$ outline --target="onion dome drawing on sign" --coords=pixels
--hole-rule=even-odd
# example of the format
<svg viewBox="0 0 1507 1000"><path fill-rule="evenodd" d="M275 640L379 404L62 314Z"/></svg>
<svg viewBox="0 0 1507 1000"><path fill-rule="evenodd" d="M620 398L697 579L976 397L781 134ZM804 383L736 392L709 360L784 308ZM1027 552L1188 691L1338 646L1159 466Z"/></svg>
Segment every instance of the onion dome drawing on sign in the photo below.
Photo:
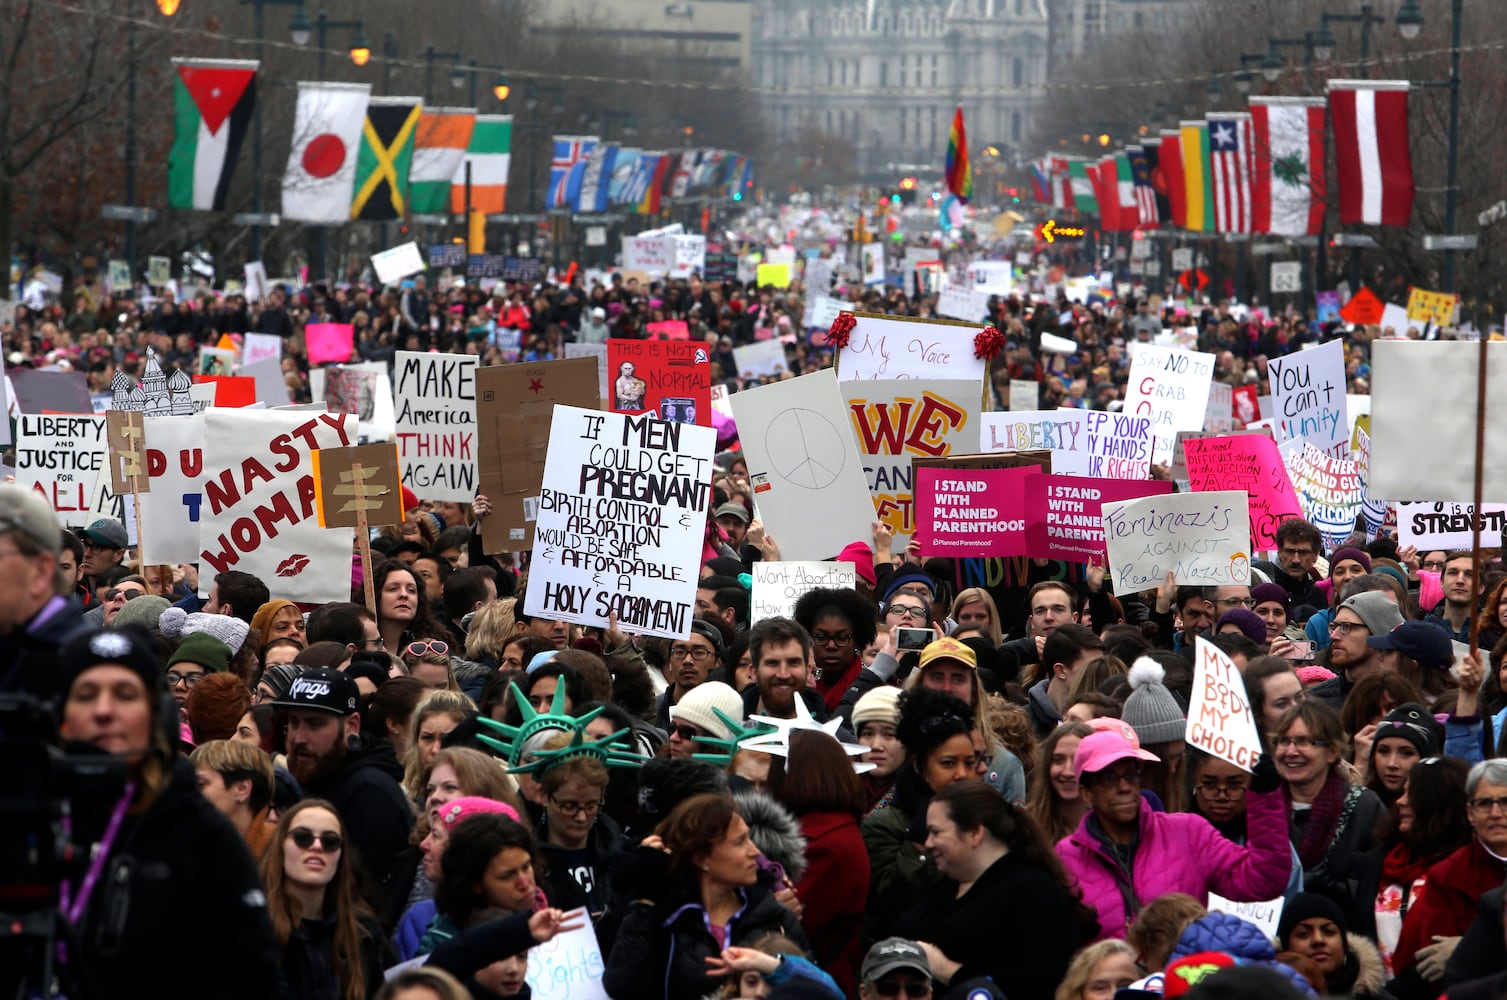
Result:
<svg viewBox="0 0 1507 1000"><path fill-rule="evenodd" d="M166 380L170 403L169 411L171 415L179 416L192 415L193 411L193 404L191 396L191 388L192 382L190 376L181 368L176 370Z"/></svg>
<svg viewBox="0 0 1507 1000"><path fill-rule="evenodd" d="M154 349L148 347L146 365L139 385L128 374L118 371L112 379L112 409L143 412L147 415L192 415L191 378L180 369L175 369L172 376L165 375Z"/></svg>

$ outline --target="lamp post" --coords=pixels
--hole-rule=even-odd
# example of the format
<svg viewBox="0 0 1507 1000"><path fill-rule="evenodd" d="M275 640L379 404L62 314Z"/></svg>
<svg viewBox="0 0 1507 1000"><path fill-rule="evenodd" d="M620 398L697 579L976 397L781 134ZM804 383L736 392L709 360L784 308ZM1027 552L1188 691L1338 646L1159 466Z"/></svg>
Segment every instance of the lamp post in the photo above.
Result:
<svg viewBox="0 0 1507 1000"><path fill-rule="evenodd" d="M452 60L452 65L449 75L451 87L458 90L465 85L467 70L462 61L464 57L460 52L437 52L432 45L425 49L425 77L424 96L426 104L433 104L433 71L436 60Z"/></svg>
<svg viewBox="0 0 1507 1000"><path fill-rule="evenodd" d="M1330 27L1330 23L1359 23L1361 27L1360 34L1360 61L1358 72L1360 79L1368 78L1370 70L1369 64L1372 26L1386 22L1384 18L1375 14L1372 3L1363 3L1359 14L1336 14L1323 11L1321 27L1314 33L1314 55L1320 61L1327 61L1333 54L1335 47L1335 37ZM1361 260L1362 248L1358 245L1350 247L1350 280L1353 291L1358 291L1361 284Z"/></svg>
<svg viewBox="0 0 1507 1000"><path fill-rule="evenodd" d="M290 6L295 8L289 23L290 39L298 46L305 46L310 40L312 28L303 0L239 0L243 4L251 4L254 9L257 60L264 62L265 22L265 7L270 6ZM263 179L263 122L262 102L258 101L254 109L253 148L253 214L258 219L251 225L250 240L250 255L253 260L262 259L262 227L263 201L262 197Z"/></svg>
<svg viewBox="0 0 1507 1000"><path fill-rule="evenodd" d="M1268 82L1275 82L1280 76L1286 64L1276 53L1279 48L1301 46L1304 50L1303 66L1311 67L1321 41L1320 32L1307 31L1302 38L1268 38L1267 53L1261 64L1261 73ZM1308 292L1312 297L1311 301L1315 302L1319 284L1323 281L1327 270L1327 238L1322 225L1315 247L1313 276Z"/></svg>
<svg viewBox="0 0 1507 1000"><path fill-rule="evenodd" d="M1445 87L1450 89L1445 222L1445 236L1450 237L1457 235L1459 126L1463 0L1451 0L1451 66L1449 78L1443 81L1414 81L1411 86L1432 88ZM1416 39L1421 30L1424 19L1416 0L1404 0L1394 20L1404 40ZM1443 292L1454 293L1456 286L1456 248L1447 243L1444 250Z"/></svg>

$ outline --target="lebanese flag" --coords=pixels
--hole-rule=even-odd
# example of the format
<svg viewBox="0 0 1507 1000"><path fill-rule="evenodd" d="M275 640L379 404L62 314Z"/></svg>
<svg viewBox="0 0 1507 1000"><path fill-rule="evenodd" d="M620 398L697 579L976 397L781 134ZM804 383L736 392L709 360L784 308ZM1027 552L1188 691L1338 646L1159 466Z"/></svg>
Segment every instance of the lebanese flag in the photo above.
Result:
<svg viewBox="0 0 1507 1000"><path fill-rule="evenodd" d="M1254 131L1255 172L1252 190L1252 223L1254 232L1293 236L1318 234L1322 226L1325 207L1325 99L1300 97L1250 97L1250 107Z"/></svg>
<svg viewBox="0 0 1507 1000"><path fill-rule="evenodd" d="M366 117L371 85L301 81L296 106L292 145L283 180L283 214L287 219L317 223L336 224L349 222L357 158Z"/></svg>
<svg viewBox="0 0 1507 1000"><path fill-rule="evenodd" d="M1167 191L1172 227L1179 229L1186 229L1187 203L1181 148L1181 132L1177 130L1160 130L1161 150L1159 165Z"/></svg>
<svg viewBox="0 0 1507 1000"><path fill-rule="evenodd" d="M239 151L251 121L256 95L255 79L260 63L255 60L220 60L174 58L175 138L168 157L168 204L175 208L223 211Z"/></svg>
<svg viewBox="0 0 1507 1000"><path fill-rule="evenodd" d="M1415 190L1410 156L1407 111L1408 81L1332 80L1328 82L1329 109L1333 120L1341 224L1408 226Z"/></svg>

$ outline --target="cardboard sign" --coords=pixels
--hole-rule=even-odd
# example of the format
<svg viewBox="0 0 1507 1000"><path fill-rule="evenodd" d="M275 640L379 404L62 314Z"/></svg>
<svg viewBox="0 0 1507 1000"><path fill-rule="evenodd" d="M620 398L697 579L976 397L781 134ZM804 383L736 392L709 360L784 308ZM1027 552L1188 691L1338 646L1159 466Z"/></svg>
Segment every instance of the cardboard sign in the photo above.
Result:
<svg viewBox="0 0 1507 1000"><path fill-rule="evenodd" d="M1023 498L1026 524L1026 556L1086 563L1091 561L1106 565L1107 554L1102 509L1104 503L1170 494L1174 490L1172 482L1148 480L1139 481L1048 475L1035 475L1025 480Z"/></svg>
<svg viewBox="0 0 1507 1000"><path fill-rule="evenodd" d="M324 447L347 447L355 443L354 422L345 414L214 408L205 412L205 438L216 446L205 450L205 480L200 522L200 596L205 596L216 574L236 569L271 582L281 597L299 603L322 603L350 600L353 535L349 529L322 529L317 521L312 452Z"/></svg>
<svg viewBox="0 0 1507 1000"><path fill-rule="evenodd" d="M1346 414L1345 376L1343 346L1338 339L1312 349L1268 361L1268 373L1279 444L1294 440L1307 441L1335 458L1348 458L1350 427Z"/></svg>
<svg viewBox="0 0 1507 1000"><path fill-rule="evenodd" d="M841 348L837 361L839 376L843 382L902 378L966 379L981 383L986 374L987 362L974 356L974 338L984 328L982 323L970 324L939 320L917 320L863 313L853 313L856 323L847 346Z"/></svg>
<svg viewBox="0 0 1507 1000"><path fill-rule="evenodd" d="M346 448L317 449L312 453L317 515L321 527L359 527L359 511L364 510L366 524L372 527L401 524L404 518L398 447L387 442ZM362 473L358 480L354 470L358 464Z"/></svg>
<svg viewBox="0 0 1507 1000"><path fill-rule="evenodd" d="M305 337L308 360L311 365L327 363L342 363L350 361L354 352L354 330L352 324L336 323L310 323L305 328Z"/></svg>
<svg viewBox="0 0 1507 1000"><path fill-rule="evenodd" d="M1013 412L1034 411L1039 408L1039 395L1040 383L1033 380L1023 380L1011 379L1009 385L1009 392L1008 409Z"/></svg>
<svg viewBox="0 0 1507 1000"><path fill-rule="evenodd" d="M112 491L119 493L135 492L146 493L150 491L150 479L146 471L144 448L144 415L138 410L110 410L105 413L107 442L109 453L107 465Z"/></svg>
<svg viewBox="0 0 1507 1000"><path fill-rule="evenodd" d="M1211 354L1141 343L1135 345L1124 409L1126 414L1151 417L1154 442L1151 463L1170 466L1177 431L1202 429L1207 411L1209 390L1215 357Z"/></svg>
<svg viewBox="0 0 1507 1000"><path fill-rule="evenodd" d="M1037 468L1025 466L1010 469L957 471L928 468L915 469L915 534L922 555L963 557L1020 555L1025 553L1027 522L1023 488L1025 481L1040 477Z"/></svg>
<svg viewBox="0 0 1507 1000"><path fill-rule="evenodd" d="M65 526L85 526L92 513L92 501L96 478L103 472L108 473L109 451L105 416L91 415L59 415L22 413L17 419L15 474L17 484L39 493L57 514L59 525Z"/></svg>
<svg viewBox="0 0 1507 1000"><path fill-rule="evenodd" d="M476 356L398 351L394 362L395 429L402 465L401 479L420 499L469 503L477 493L475 378L479 360Z"/></svg>
<svg viewBox="0 0 1507 1000"><path fill-rule="evenodd" d="M152 484L151 492L140 497L139 511L146 536L142 554L148 564L171 565L198 560L199 526L204 485L205 415L154 417L144 423L147 474Z"/></svg>
<svg viewBox="0 0 1507 1000"><path fill-rule="evenodd" d="M1414 546L1421 552L1432 550L1470 549L1473 543L1473 529L1478 526L1481 532L1483 545L1492 544L1507 532L1507 504L1497 503L1483 504L1479 518L1473 517L1474 505L1466 503L1417 502L1397 504L1398 544L1402 547Z"/></svg>
<svg viewBox="0 0 1507 1000"><path fill-rule="evenodd" d="M525 610L531 614L582 625L607 626L612 613L624 631L679 639L689 634L703 540L716 435L711 428L566 406L554 407Z"/></svg>
<svg viewBox="0 0 1507 1000"><path fill-rule="evenodd" d="M585 358L478 368L475 374L478 436L477 451L479 491L491 501L493 512L481 520L484 549L489 553L519 551L533 547L533 500L539 496L554 404L559 403L593 409L599 402L595 359Z"/></svg>
<svg viewBox="0 0 1507 1000"><path fill-rule="evenodd" d="M1354 529L1363 496L1362 484L1354 460L1336 459L1320 451L1310 443L1293 441L1282 446L1281 450L1295 494L1306 518L1319 529L1329 548L1338 547Z"/></svg>
<svg viewBox="0 0 1507 1000"><path fill-rule="evenodd" d="M790 561L760 561L753 564L750 616L751 624L772 617L793 618L795 605L801 596L813 589L853 589L857 583L854 564L847 562Z"/></svg>
<svg viewBox="0 0 1507 1000"><path fill-rule="evenodd" d="M610 382L605 400L612 412L655 415L662 419L711 426L710 360L705 344L686 341L649 341L611 338L606 345Z"/></svg>
<svg viewBox="0 0 1507 1000"><path fill-rule="evenodd" d="M1250 526L1247 496L1242 492L1228 491L1169 495L1103 504L1104 525L1111 573L1117 591L1132 592L1161 586L1171 571L1177 584L1208 586L1248 584L1250 579Z"/></svg>
<svg viewBox="0 0 1507 1000"><path fill-rule="evenodd" d="M733 348L737 369L737 375L746 379L751 378L764 379L777 377L786 372L788 363L783 343L776 338L746 345L737 346Z"/></svg>
<svg viewBox="0 0 1507 1000"><path fill-rule="evenodd" d="M1414 287L1410 289L1406 310L1408 319L1412 321L1428 323L1438 327L1453 326L1455 312L1459 299L1456 294L1430 291Z"/></svg>
<svg viewBox="0 0 1507 1000"><path fill-rule="evenodd" d="M840 386L861 456L876 516L894 531L894 545L903 546L914 531L920 512L916 504L911 465L913 457L938 458L973 450L979 419L979 384L962 380L908 379L873 382L843 382Z"/></svg>
<svg viewBox="0 0 1507 1000"><path fill-rule="evenodd" d="M1192 490L1198 493L1244 491L1248 498L1248 512L1254 551L1268 551L1276 549L1275 531L1283 520L1304 516L1291 486L1285 465L1275 442L1264 434L1254 433L1220 437L1190 438L1182 442L1186 456L1188 481Z"/></svg>
<svg viewBox="0 0 1507 1000"><path fill-rule="evenodd" d="M569 358L591 357L597 362L599 396L603 401L609 397L607 347L607 343L566 343L564 347L564 357Z"/></svg>
<svg viewBox="0 0 1507 1000"><path fill-rule="evenodd" d="M371 263L379 282L384 285L396 284L408 276L422 272L426 269L425 261L415 242L411 241L372 255Z"/></svg>
<svg viewBox="0 0 1507 1000"><path fill-rule="evenodd" d="M1263 749L1242 676L1233 660L1208 640L1199 635L1196 640L1193 686L1187 718L1187 740L1189 744L1248 772L1253 772Z"/></svg>
<svg viewBox="0 0 1507 1000"><path fill-rule="evenodd" d="M829 368L818 372L740 392L730 396L759 516L787 559L826 560L850 541L871 538L874 512L865 472L835 373Z"/></svg>

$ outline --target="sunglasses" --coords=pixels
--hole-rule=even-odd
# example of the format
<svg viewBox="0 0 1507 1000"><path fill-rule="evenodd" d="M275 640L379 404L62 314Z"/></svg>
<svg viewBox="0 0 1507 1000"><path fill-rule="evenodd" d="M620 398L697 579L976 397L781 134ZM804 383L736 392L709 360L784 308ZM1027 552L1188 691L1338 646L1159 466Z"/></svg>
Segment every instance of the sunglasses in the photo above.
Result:
<svg viewBox="0 0 1507 1000"><path fill-rule="evenodd" d="M449 647L446 642L439 640L430 640L412 642L406 647L405 654L412 656L422 656L428 653L432 652L438 655L448 655Z"/></svg>
<svg viewBox="0 0 1507 1000"><path fill-rule="evenodd" d="M694 741L705 738L706 734L691 726L687 725L680 725L670 729L670 735L678 735L681 739Z"/></svg>
<svg viewBox="0 0 1507 1000"><path fill-rule="evenodd" d="M876 992L883 996L898 996L903 992L905 996L918 1000L932 994L931 984L911 982L901 984L892 981L888 982L881 980L873 984Z"/></svg>
<svg viewBox="0 0 1507 1000"><path fill-rule="evenodd" d="M106 599L110 601L121 599L128 601L140 596L144 596L145 592L137 590L128 590L112 589L106 593Z"/></svg>
<svg viewBox="0 0 1507 1000"><path fill-rule="evenodd" d="M307 828L298 827L290 830L290 836L296 846L302 850L310 850L317 839L323 852L332 854L341 850L343 845L343 839L338 833L322 833L317 835Z"/></svg>

